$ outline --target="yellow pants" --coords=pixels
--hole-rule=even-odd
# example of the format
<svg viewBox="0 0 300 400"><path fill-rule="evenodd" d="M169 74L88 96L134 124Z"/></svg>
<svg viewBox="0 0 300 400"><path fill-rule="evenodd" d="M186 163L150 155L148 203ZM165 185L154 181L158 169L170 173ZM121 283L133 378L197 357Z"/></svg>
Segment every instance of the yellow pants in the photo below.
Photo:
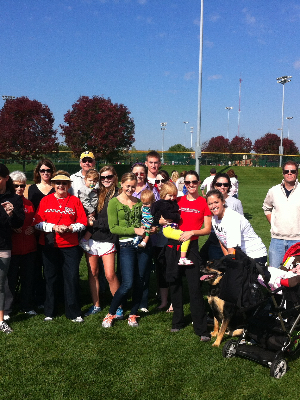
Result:
<svg viewBox="0 0 300 400"><path fill-rule="evenodd" d="M168 226L163 228L163 234L166 238L171 239L178 240L183 232L182 230L172 228L171 226ZM181 248L181 252L187 252L190 243L190 239L183 242L182 243Z"/></svg>

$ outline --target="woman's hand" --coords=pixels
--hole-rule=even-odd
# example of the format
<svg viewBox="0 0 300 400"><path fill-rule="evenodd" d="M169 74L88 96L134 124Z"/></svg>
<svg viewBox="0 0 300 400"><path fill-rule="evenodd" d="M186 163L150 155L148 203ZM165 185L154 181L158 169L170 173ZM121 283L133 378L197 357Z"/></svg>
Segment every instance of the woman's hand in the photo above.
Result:
<svg viewBox="0 0 300 400"><path fill-rule="evenodd" d="M65 225L54 225L53 230L56 232L62 234L60 233L64 233L70 231L69 227Z"/></svg>
<svg viewBox="0 0 300 400"><path fill-rule="evenodd" d="M159 220L159 225L167 225L167 224L172 222L172 219L165 219L162 215Z"/></svg>
<svg viewBox="0 0 300 400"><path fill-rule="evenodd" d="M1 204L8 215L9 216L11 216L13 212L14 208L13 204L8 201L2 203Z"/></svg>
<svg viewBox="0 0 300 400"><path fill-rule="evenodd" d="M93 226L93 222L95 221L95 218L92 214L88 216L88 222L89 226Z"/></svg>
<svg viewBox="0 0 300 400"><path fill-rule="evenodd" d="M35 231L34 227L30 226L28 226L25 230L25 235L32 235Z"/></svg>
<svg viewBox="0 0 300 400"><path fill-rule="evenodd" d="M179 241L184 242L190 239L194 234L194 232L192 231L185 231L187 232L183 232L180 237L179 240Z"/></svg>
<svg viewBox="0 0 300 400"><path fill-rule="evenodd" d="M139 236L143 236L143 235L145 231L145 227L142 227L138 228L134 228L135 234Z"/></svg>
<svg viewBox="0 0 300 400"><path fill-rule="evenodd" d="M22 228L17 228L13 229L14 232L19 234L22 233Z"/></svg>

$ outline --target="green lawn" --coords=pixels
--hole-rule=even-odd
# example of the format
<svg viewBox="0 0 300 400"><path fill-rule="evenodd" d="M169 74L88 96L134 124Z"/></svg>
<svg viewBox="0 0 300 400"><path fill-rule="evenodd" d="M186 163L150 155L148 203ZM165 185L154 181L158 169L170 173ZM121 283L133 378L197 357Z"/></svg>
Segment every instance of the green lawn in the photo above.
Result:
<svg viewBox="0 0 300 400"><path fill-rule="evenodd" d="M84 324L75 324L69 321L62 315L52 322L44 323L42 314L29 318L21 313L14 316L10 323L15 332L10 335L0 334L0 399L152 399L201 399L205 400L230 399L297 399L300 394L297 376L300 360L290 361L290 371L280 380L270 378L268 369L251 361L235 358L227 360L222 357L222 348L212 348L211 343L202 343L193 332L187 295L185 307L187 327L176 334L170 333L172 315L164 312L156 312L155 287L155 277L152 273L151 288L150 315L140 317L140 327L131 329L125 321L117 321L112 329L101 328L102 319L107 312L111 298L108 292L102 295L102 303L103 311L99 314L86 318ZM281 181L280 169L239 167L235 169L240 182L240 198L243 204L245 213L256 231L268 247L270 238L269 227L261 208L263 200L269 187ZM85 312L91 303L88 287L86 266L83 260L81 265L82 309ZM209 167L202 167L201 174L202 181L208 174ZM229 168L217 167L218 171L225 171Z"/></svg>

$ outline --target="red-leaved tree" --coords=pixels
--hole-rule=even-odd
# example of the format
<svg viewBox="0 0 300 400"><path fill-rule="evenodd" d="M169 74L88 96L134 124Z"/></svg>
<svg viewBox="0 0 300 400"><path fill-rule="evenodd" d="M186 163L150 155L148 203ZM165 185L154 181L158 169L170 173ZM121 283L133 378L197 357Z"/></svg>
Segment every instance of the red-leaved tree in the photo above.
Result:
<svg viewBox="0 0 300 400"><path fill-rule="evenodd" d="M134 142L134 123L130 116L130 111L122 104L113 104L109 98L107 99L97 96L90 98L87 96L82 96L73 104L72 109L67 112L64 117L65 125L60 125L62 131L61 135L65 137L65 142L70 149L78 156L85 150L89 150L93 151L96 157L103 158L111 162L119 158L121 154L129 150Z"/></svg>
<svg viewBox="0 0 300 400"><path fill-rule="evenodd" d="M229 139L228 139L223 136L215 136L217 137L213 137L207 142L203 143L202 147L202 151L207 152L220 152L222 153L231 151L230 150L230 144Z"/></svg>
<svg viewBox="0 0 300 400"><path fill-rule="evenodd" d="M4 105L0 112L0 129L1 139L0 156L3 158L10 158L23 160L37 159L48 153L54 152L58 150L57 133L53 128L54 120L53 115L48 106L43 104L36 100L31 100L26 97L18 97L20 98L6 100Z"/></svg>
<svg viewBox="0 0 300 400"><path fill-rule="evenodd" d="M253 148L256 153L271 154L279 154L280 138L278 135L270 133L266 133L264 136L258 139L254 142Z"/></svg>
<svg viewBox="0 0 300 400"><path fill-rule="evenodd" d="M294 155L299 154L299 150L294 141L287 138L284 138L283 141L284 155Z"/></svg>
<svg viewBox="0 0 300 400"><path fill-rule="evenodd" d="M237 136L236 136L231 140L230 145L230 151L233 153L250 153L252 149L252 143L250 139L248 138Z"/></svg>

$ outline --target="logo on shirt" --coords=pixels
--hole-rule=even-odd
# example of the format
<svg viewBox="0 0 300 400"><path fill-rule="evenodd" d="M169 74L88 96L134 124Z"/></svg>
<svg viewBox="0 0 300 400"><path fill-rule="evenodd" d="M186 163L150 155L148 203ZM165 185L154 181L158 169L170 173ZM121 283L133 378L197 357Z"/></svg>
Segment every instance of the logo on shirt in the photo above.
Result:
<svg viewBox="0 0 300 400"><path fill-rule="evenodd" d="M75 211L72 211L74 210L68 207L64 207L66 208L64 210L56 209L47 209L46 208L45 213L58 213L66 215L67 214L71 215L75 215Z"/></svg>
<svg viewBox="0 0 300 400"><path fill-rule="evenodd" d="M180 208L180 211L194 213L201 213L199 210L195 209L187 208L184 207Z"/></svg>

